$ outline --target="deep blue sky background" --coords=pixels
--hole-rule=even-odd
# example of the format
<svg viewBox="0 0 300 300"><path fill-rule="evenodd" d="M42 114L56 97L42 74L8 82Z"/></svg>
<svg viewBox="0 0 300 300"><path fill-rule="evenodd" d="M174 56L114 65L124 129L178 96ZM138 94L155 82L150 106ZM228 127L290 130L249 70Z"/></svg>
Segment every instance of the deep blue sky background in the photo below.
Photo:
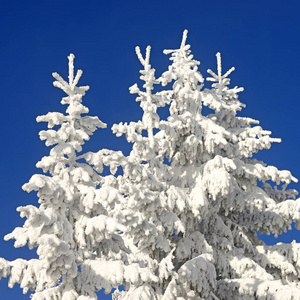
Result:
<svg viewBox="0 0 300 300"><path fill-rule="evenodd" d="M52 72L56 71L67 78L67 54L75 53L75 67L83 69L82 85L90 85L91 89L84 98L84 104L90 108L90 115L96 115L109 126L107 130L98 130L84 149L96 151L102 148L129 151L129 147L123 138L115 138L110 130L111 126L122 121L138 120L141 116L141 111L135 97L128 92L128 87L139 81L140 66L133 49L138 45L144 50L149 43L152 47L151 63L157 69L157 75L168 68L169 58L162 53L163 49L179 47L183 30L189 29L188 40L196 59L201 61L200 70L205 77L207 68L216 69L215 55L219 50L222 54L224 71L234 65L236 69L232 76L232 85L246 87L239 99L248 105L241 114L260 120L262 127L273 132L273 136L282 138L282 143L274 145L270 150L262 152L258 157L280 169L288 169L300 180L299 140L299 112L300 106L299 83L300 62L299 57L300 35L299 1L239 1L206 1L202 0L182 1L161 0L141 1L115 1L75 0L28 1L0 0L0 77L1 103L0 192L0 256L10 260L20 257L29 258L35 256L27 248L13 249L13 241L3 242L3 236L24 223L16 211L16 207L37 202L37 195L24 193L20 187L37 171L35 164L40 158L48 153L49 149L38 138L38 132L45 128L45 124L36 124L36 117L49 111L65 111L60 102L63 93L52 85ZM3 278L0 282L0 299L29 299L28 295L23 296L18 286L13 289L7 289L7 280ZM267 243L289 242L295 239L300 243L300 233L294 230L276 239L267 239ZM299 184L292 184L293 188L300 190Z"/></svg>

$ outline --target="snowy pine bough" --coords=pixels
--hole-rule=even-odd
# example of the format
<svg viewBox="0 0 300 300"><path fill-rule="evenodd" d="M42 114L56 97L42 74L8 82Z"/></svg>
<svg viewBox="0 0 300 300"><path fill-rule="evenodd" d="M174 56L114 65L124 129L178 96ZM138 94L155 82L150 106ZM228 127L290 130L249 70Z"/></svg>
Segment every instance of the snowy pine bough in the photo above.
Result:
<svg viewBox="0 0 300 300"><path fill-rule="evenodd" d="M300 299L300 246L297 242L267 246L258 236L258 232L277 236L291 227L292 222L300 229L300 199L295 200L297 192L286 188L291 181L298 182L288 170L283 172L251 157L260 150L269 149L272 143L281 141L270 136L271 132L262 129L256 120L236 115L245 105L238 100L238 95L243 89L229 86L233 68L222 74L221 54L217 53L217 71L208 70L209 77L205 78L198 69L200 62L195 60L187 43L187 31L184 31L180 49L163 51L170 56L171 64L159 78L150 64L150 46L144 55L137 46L136 53L142 67L141 73L142 87L135 84L130 88L143 110L142 121L116 124L111 128L117 137L124 135L132 147L130 154L103 149L95 153L82 153L82 146L97 128L107 127L96 117L87 116L88 110L81 102L88 88L76 86L82 74L81 69L74 75L74 54L69 56L69 82L54 73L55 85L67 94L60 103L68 105L66 115L53 112L37 118L37 122L47 122L49 130L40 131L40 138L52 147L50 154L36 164L46 175L35 174L23 188L27 192L38 191L39 207L30 205L18 208L21 216L27 218L23 226L6 235L5 239L15 239L15 247L37 248L38 259L0 260L0 277L9 277L9 288L18 283L25 293L32 291L32 299L57 299L70 300L97 299L96 291L113 292L113 300L146 299L156 300L213 299ZM166 120L160 118L159 107L169 106L169 115ZM110 175L102 175L104 165L110 168ZM208 107L213 113L202 114L202 107ZM159 91L154 93L156 85ZM122 285L126 290L120 291Z"/></svg>

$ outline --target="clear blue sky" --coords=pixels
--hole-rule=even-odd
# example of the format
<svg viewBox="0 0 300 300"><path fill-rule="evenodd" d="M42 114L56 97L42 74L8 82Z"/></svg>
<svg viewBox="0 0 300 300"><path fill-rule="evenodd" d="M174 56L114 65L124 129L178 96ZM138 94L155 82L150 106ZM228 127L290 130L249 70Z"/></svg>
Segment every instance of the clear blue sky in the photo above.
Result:
<svg viewBox="0 0 300 300"><path fill-rule="evenodd" d="M196 59L201 61L200 70L205 77L207 68L216 69L215 53L221 51L224 69L235 65L236 70L232 76L232 84L246 87L239 99L248 105L241 114L260 120L262 127L273 132L273 136L282 138L282 143L274 145L271 150L262 152L258 157L281 169L288 169L300 180L300 168L299 151L300 147L299 124L300 97L299 92L300 1L296 0L286 1L197 0L185 1L164 0L138 1L55 0L47 1L25 1L1 0L0 5L0 74L1 106L0 189L1 193L0 210L0 256L11 260L18 257L29 258L35 256L26 248L14 249L11 242L3 242L3 236L24 223L15 207L37 202L37 195L24 193L20 187L37 171L35 164L40 158L48 153L49 149L38 138L38 132L45 128L45 124L36 124L36 117L49 111L63 111L64 107L59 103L63 94L53 86L51 73L55 71L67 77L67 54L75 53L75 66L85 71L80 84L90 85L91 89L84 98L85 103L90 109L90 114L99 116L110 127L115 123L140 119L141 111L133 95L129 94L128 87L139 80L140 65L133 50L138 44L143 50L149 43L152 47L151 62L159 74L167 68L169 59L162 53L162 49L179 47L183 30L189 29L188 40ZM128 153L129 148L122 138L117 138L108 130L98 130L84 149L96 151L102 148L121 149ZM17 286L12 290L7 288L7 279L0 280L0 299L28 299ZM267 243L296 240L300 243L300 233L294 230L276 240L268 238ZM293 184L293 188L300 190L299 184Z"/></svg>

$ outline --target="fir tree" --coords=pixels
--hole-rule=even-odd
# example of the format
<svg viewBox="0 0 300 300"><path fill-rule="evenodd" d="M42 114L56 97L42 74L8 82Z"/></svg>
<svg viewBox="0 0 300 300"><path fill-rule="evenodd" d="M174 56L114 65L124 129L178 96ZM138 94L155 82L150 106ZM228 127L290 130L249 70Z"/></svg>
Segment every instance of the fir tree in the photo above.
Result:
<svg viewBox="0 0 300 300"><path fill-rule="evenodd" d="M300 229L300 199L294 201L297 191L286 189L291 181L298 182L288 170L281 171L253 158L253 154L263 149L269 149L272 143L281 141L270 136L272 132L261 129L257 120L237 116L238 111L245 107L238 99L242 88L229 88L230 76L234 68L222 74L221 55L217 53L217 73L207 70L210 76L205 80L213 83L209 88L198 69L200 62L193 59L185 30L179 49L163 51L170 56L171 65L158 79L150 63L150 47L147 46L145 58L137 46L136 53L143 67L140 78L144 81L142 90L134 83L129 92L136 95L143 112L142 121L115 124L112 129L117 136L124 135L133 148L127 157L120 151L103 149L96 153L89 152L78 155L82 145L97 128L106 126L98 118L80 115L89 112L80 102L88 87L76 87L81 71L74 78L73 55L69 55L69 84L55 73L55 85L69 94L61 103L68 104L67 115L52 113L39 117L37 121L47 121L50 128L59 125L59 130L50 129L39 134L48 146L57 145L37 164L47 175L34 175L24 187L26 191L38 190L40 207L26 206L17 209L28 219L22 228L16 228L6 239L16 238L16 248L27 244L31 248L36 247L39 258L27 261L20 259L10 262L0 259L0 277L10 276L9 285L20 283L24 291L34 290L33 299L96 299L96 291L103 289L107 293L116 288L112 296L116 300L143 299L155 300L238 299L300 299L300 273L299 256L300 246L296 243L268 246L259 238L258 233L278 235L290 228L293 222ZM169 117L163 121L159 115L159 107L169 106ZM110 175L101 176L104 165L110 168ZM202 107L208 107L213 113L204 115ZM122 284L126 291L118 291Z"/></svg>
<svg viewBox="0 0 300 300"><path fill-rule="evenodd" d="M112 287L116 287L123 283L123 278L120 279L116 267L120 265L119 261L113 260L113 254L124 249L122 239L115 233L118 229L123 230L122 226L109 216L106 207L109 197L113 199L113 191L108 195L105 189L105 184L100 190L99 186L104 179L99 175L103 168L103 164L112 165L106 158L110 151L105 150L97 154L97 172L91 167L95 159L94 153L76 154L82 151L82 146L90 137L97 128L105 128L106 124L100 121L97 117L81 116L89 112L88 108L82 105L82 98L90 87L86 86L76 87L82 73L80 69L74 77L74 54L69 55L69 82L64 81L57 73L52 73L55 79L54 86L59 88L67 94L60 103L68 105L66 115L56 112L51 112L45 115L37 117L37 122L47 122L49 129L39 132L40 139L46 141L46 146L54 146L51 150L49 155L42 158L36 166L42 169L45 175L36 174L22 187L26 192L37 191L39 207L28 205L17 209L22 217L27 218L23 226L15 228L13 232L5 236L5 240L16 239L14 247L21 247L27 244L30 249L36 248L38 259L25 260L19 259L10 262L3 259L0 262L0 277L9 277L9 287L13 287L15 283L19 283L24 292L33 291L32 299L62 299L66 300L77 299L97 299L95 292L103 288L109 293ZM98 272L92 271L96 264ZM105 271L107 267L111 268L111 272ZM90 164L85 163L82 159L87 160Z"/></svg>
<svg viewBox="0 0 300 300"><path fill-rule="evenodd" d="M131 241L139 254L151 258L154 272L159 279L138 287L133 284L121 293L115 292L117 299L300 299L298 243L268 246L257 236L258 232L279 235L295 222L299 229L299 200L294 201L297 191L285 189L291 181L298 182L289 171L283 171L252 158L253 154L263 149L269 149L272 143L281 141L270 136L271 132L261 129L257 120L236 116L245 105L238 100L238 94L243 88L229 88L231 69L223 75L221 68L221 55L217 53L217 74L210 70L207 80L213 82L212 87L203 89L204 78L198 70L199 62L193 59L190 48L186 43L187 33L185 30L180 48L176 50L165 50L164 54L171 54L172 65L157 80L149 63L150 47L144 60L137 47L137 55L143 66L141 79L145 81L143 93L136 85L130 88L131 93L137 93L144 113L142 121L116 125L112 128L118 136L125 133L128 141L134 144L129 156L130 160L125 166L130 166L131 174L124 169L118 188L127 200L126 211L135 217L125 224L127 241ZM170 103L170 115L166 121L158 119L157 108ZM172 89L152 94L153 85L158 83L165 86L172 82ZM215 112L206 116L202 114L202 106L208 107ZM153 128L158 132L153 135ZM143 135L142 130L148 131Z"/></svg>

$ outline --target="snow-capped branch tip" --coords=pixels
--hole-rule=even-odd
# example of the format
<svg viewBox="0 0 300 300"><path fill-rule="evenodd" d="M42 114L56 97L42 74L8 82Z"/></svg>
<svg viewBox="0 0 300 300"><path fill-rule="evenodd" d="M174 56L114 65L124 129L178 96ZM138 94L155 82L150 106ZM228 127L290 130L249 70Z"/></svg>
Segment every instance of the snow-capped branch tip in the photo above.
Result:
<svg viewBox="0 0 300 300"><path fill-rule="evenodd" d="M222 73L222 67L221 58L221 54L219 51L216 55L217 59L217 64L218 76L221 77L225 78L232 73L235 69L235 67L233 67L227 71L223 76Z"/></svg>
<svg viewBox="0 0 300 300"><path fill-rule="evenodd" d="M69 70L69 77L68 75L69 81L69 85L71 86L73 82L74 78L74 61L75 55L71 53L68 57L69 63L68 62Z"/></svg>
<svg viewBox="0 0 300 300"><path fill-rule="evenodd" d="M190 45L186 45L186 43L188 31L186 28L183 33L182 38L181 44L179 49L176 50L168 49L163 50L163 53L167 55L175 52L181 52L189 49Z"/></svg>
<svg viewBox="0 0 300 300"><path fill-rule="evenodd" d="M187 37L188 31L186 28L183 33L181 45L181 48L184 48L186 44Z"/></svg>
<svg viewBox="0 0 300 300"><path fill-rule="evenodd" d="M151 46L148 45L146 49L146 55L145 60L143 57L141 53L140 48L139 46L136 46L135 50L138 58L142 65L145 67L149 65L150 57Z"/></svg>
<svg viewBox="0 0 300 300"><path fill-rule="evenodd" d="M221 54L219 51L216 55L217 59L217 66L218 76L221 77L222 75L222 71L221 58Z"/></svg>
<svg viewBox="0 0 300 300"><path fill-rule="evenodd" d="M219 74L215 74L211 69L209 69L206 71L216 79L214 80L220 80L221 78L225 78L229 76L235 69L235 67L233 67L227 71L223 76L222 73L222 69L221 54L219 51L216 55L217 59L217 73ZM209 81L211 81L210 79Z"/></svg>
<svg viewBox="0 0 300 300"><path fill-rule="evenodd" d="M69 94L74 92L74 89L78 83L83 73L83 71L79 69L76 74L75 79L74 76L74 61L75 55L71 53L68 57L69 62L68 63L69 71L68 80L69 78L69 83L64 80L57 72L52 73L52 75L56 80L53 84L54 86L59 88L63 90L69 95ZM89 88L88 86L83 86L77 88L76 92L81 94L84 95L85 93Z"/></svg>
<svg viewBox="0 0 300 300"><path fill-rule="evenodd" d="M74 77L74 60L75 56L72 52L68 57L69 63L69 74L68 79L69 77L69 83L70 87L74 88L77 84L83 73L83 72L80 68L77 72L75 78Z"/></svg>

